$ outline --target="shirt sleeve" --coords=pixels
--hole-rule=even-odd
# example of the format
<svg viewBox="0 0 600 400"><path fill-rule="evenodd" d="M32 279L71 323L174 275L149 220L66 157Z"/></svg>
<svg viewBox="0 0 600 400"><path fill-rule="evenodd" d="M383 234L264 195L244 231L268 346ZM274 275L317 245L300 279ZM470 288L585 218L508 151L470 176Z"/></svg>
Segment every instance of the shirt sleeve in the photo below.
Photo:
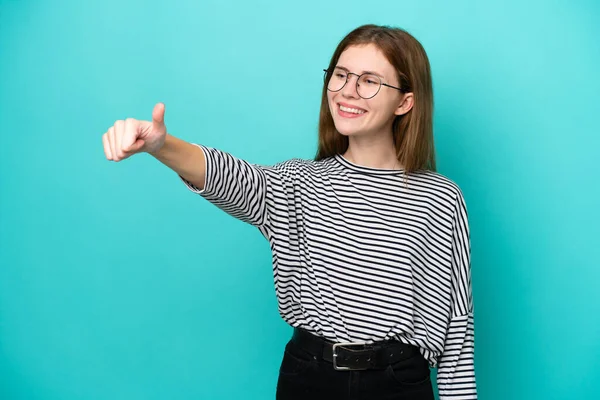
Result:
<svg viewBox="0 0 600 400"><path fill-rule="evenodd" d="M474 363L474 320L471 281L470 260L470 237L466 205L460 190L456 203L454 225L452 239L452 312L438 369L437 381L440 400L458 399L463 400L477 399Z"/></svg>
<svg viewBox="0 0 600 400"><path fill-rule="evenodd" d="M205 158L205 184L202 190L180 176L181 179L190 190L200 195L233 217L260 228L277 221L281 223L288 222L289 213L293 206L296 171L300 160L296 159L289 160L272 166L263 166L249 163L226 152L217 149L195 144L203 150Z"/></svg>

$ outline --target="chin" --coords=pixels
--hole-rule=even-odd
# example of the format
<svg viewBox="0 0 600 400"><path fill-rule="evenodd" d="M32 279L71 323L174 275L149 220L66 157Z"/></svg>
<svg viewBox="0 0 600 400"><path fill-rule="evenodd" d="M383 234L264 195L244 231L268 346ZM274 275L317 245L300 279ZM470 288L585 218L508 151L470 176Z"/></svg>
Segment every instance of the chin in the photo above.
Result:
<svg viewBox="0 0 600 400"><path fill-rule="evenodd" d="M344 136L350 137L355 136L360 136L364 134L365 132L363 131L350 128L346 127L341 127L336 125L336 128L337 132Z"/></svg>
<svg viewBox="0 0 600 400"><path fill-rule="evenodd" d="M339 133L343 136L351 137L352 136L356 136L360 133L357 132L345 130L341 130L337 129L338 133Z"/></svg>

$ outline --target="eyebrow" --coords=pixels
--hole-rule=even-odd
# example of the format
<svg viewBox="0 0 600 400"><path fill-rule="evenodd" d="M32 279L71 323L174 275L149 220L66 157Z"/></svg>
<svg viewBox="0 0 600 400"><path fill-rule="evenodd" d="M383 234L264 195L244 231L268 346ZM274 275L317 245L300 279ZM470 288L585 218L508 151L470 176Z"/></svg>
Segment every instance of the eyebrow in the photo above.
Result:
<svg viewBox="0 0 600 400"><path fill-rule="evenodd" d="M385 79L384 76L374 71L362 71L361 74L367 73L368 74L372 74L378 76L383 79ZM335 67L338 68L345 70L346 72L350 72L348 68L338 65Z"/></svg>

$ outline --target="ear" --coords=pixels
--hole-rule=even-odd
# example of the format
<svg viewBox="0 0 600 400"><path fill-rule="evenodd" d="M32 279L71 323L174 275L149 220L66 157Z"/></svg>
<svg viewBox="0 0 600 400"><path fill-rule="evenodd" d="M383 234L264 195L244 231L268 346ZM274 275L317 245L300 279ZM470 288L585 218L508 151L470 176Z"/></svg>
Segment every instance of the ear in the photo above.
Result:
<svg viewBox="0 0 600 400"><path fill-rule="evenodd" d="M412 92L408 92L410 93L405 93L400 104L397 108L394 113L396 115L401 115L405 114L411 110L413 106L414 102L414 96Z"/></svg>

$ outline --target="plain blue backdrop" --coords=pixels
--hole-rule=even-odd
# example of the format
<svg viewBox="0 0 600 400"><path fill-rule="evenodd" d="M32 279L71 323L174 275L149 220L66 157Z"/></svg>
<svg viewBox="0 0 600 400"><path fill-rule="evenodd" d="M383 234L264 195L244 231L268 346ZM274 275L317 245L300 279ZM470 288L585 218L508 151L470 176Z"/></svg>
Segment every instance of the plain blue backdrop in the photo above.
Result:
<svg viewBox="0 0 600 400"><path fill-rule="evenodd" d="M584 399L600 398L600 299L599 126L600 4L596 1L397 1L291 2L153 1L0 1L0 399L56 400L87 399L273 399L282 352L292 330L277 315L269 245L255 228L233 219L185 188L174 173L145 153L117 164L105 160L100 136L119 118L149 119L155 102L165 102L168 131L183 139L219 148L251 162L269 164L295 157L314 157L322 74L336 45L347 32L366 22L404 27L422 42L430 58L435 88L435 138L440 172L457 182L464 192L470 217L476 338L476 368L480 400Z"/></svg>

